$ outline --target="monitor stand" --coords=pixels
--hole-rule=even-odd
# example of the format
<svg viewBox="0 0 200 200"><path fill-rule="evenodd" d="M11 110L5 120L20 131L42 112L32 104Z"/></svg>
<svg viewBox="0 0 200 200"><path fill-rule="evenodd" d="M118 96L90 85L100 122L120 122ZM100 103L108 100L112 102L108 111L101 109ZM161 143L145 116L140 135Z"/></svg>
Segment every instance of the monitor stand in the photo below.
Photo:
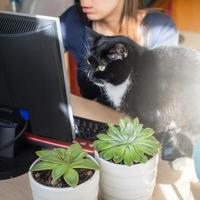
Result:
<svg viewBox="0 0 200 200"><path fill-rule="evenodd" d="M36 151L42 148L37 146L23 142L18 149L14 157L12 158L4 158L0 157L0 180L13 178L23 174L27 172L30 166L37 157L35 153L35 151Z"/></svg>

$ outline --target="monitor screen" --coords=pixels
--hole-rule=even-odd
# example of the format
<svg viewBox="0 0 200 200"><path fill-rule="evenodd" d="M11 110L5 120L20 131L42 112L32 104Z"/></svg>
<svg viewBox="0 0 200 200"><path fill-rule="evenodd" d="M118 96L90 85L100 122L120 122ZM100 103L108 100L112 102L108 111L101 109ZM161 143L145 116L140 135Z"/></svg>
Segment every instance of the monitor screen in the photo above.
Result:
<svg viewBox="0 0 200 200"><path fill-rule="evenodd" d="M66 77L63 53L64 53L61 35L59 20L58 18L41 16L32 16L5 12L1 12L0 15L0 107L10 107L16 109L21 109L25 110L29 113L30 127L32 133L36 135L63 141L72 141L73 133L73 118L70 106L68 100L68 86Z"/></svg>

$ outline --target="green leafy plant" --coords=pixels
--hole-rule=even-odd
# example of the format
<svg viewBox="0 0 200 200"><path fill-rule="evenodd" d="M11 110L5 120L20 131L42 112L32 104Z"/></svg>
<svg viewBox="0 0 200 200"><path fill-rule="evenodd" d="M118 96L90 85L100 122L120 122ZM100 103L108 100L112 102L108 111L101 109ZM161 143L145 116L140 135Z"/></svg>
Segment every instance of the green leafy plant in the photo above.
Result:
<svg viewBox="0 0 200 200"><path fill-rule="evenodd" d="M79 175L76 169L87 169L98 170L99 168L98 164L94 161L88 158L87 159L87 154L81 147L77 142L76 144L72 144L68 149L60 148L56 148L52 150L45 150L37 151L36 153L40 159L40 161L34 164L31 169L32 172L36 171L51 170L53 171L51 173L53 180L56 180L63 176L63 180L64 179L66 183L72 187L74 187L78 184L79 180Z"/></svg>
<svg viewBox="0 0 200 200"><path fill-rule="evenodd" d="M124 118L119 120L119 126L117 127L112 124L108 124L108 129L106 133L98 134L97 137L98 138L94 143L95 148L99 154L103 159L112 161L115 163L123 163L129 166L135 163L144 163L151 157L157 154L160 147L160 144L157 139L153 136L154 130L150 128L143 128L143 124L140 125L138 117L132 120L128 118Z"/></svg>

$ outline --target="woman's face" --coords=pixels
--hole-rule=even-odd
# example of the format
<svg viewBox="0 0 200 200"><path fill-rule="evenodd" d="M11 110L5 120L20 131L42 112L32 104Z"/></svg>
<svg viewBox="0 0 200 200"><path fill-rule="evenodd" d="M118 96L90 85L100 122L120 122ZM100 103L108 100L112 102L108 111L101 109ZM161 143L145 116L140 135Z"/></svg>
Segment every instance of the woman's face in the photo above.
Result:
<svg viewBox="0 0 200 200"><path fill-rule="evenodd" d="M121 15L121 12L124 4L124 0L80 0L81 5L83 13L84 13L87 15L88 19L93 21L105 19L110 16L114 14L114 15L119 14L117 15Z"/></svg>

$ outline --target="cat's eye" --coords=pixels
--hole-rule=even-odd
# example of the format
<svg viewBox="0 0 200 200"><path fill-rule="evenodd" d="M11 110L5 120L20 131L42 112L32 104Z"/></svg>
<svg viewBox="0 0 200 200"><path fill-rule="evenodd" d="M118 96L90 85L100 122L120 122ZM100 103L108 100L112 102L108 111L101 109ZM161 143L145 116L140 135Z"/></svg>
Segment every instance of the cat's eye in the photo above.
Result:
<svg viewBox="0 0 200 200"><path fill-rule="evenodd" d="M99 65L98 68L99 71L104 71L106 67L102 65Z"/></svg>

